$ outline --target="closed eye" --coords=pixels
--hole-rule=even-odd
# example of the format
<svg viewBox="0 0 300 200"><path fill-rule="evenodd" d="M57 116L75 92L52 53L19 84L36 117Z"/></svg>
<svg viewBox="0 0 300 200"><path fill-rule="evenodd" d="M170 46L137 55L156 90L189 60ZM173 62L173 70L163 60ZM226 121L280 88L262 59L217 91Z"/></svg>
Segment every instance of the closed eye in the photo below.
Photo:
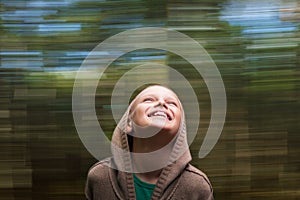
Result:
<svg viewBox="0 0 300 200"><path fill-rule="evenodd" d="M153 102L155 100L152 98L146 98L142 101L145 102Z"/></svg>
<svg viewBox="0 0 300 200"><path fill-rule="evenodd" d="M166 102L170 105L172 105L178 107L177 103L172 101L168 101L170 102Z"/></svg>

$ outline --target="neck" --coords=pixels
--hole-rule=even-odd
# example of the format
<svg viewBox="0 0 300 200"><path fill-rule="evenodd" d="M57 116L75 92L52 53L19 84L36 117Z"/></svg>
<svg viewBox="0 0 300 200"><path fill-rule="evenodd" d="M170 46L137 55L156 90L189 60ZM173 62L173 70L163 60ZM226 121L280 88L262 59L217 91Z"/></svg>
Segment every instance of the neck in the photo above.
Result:
<svg viewBox="0 0 300 200"><path fill-rule="evenodd" d="M143 173L136 173L136 176L141 180L148 183L155 184L156 184L159 178L160 174L162 170L157 170L155 171Z"/></svg>
<svg viewBox="0 0 300 200"><path fill-rule="evenodd" d="M151 146L147 144L150 144L146 142L145 139L140 140L140 138L135 138L133 141L133 149L132 147L133 152L138 153L146 153L154 151L153 145ZM139 173L135 173L138 178L143 181L148 183L155 184L158 180L159 176L161 172L161 168L160 170L151 171L149 172ZM146 159L141 162L141 161L135 159L134 155L132 158L133 160L133 164L135 169L143 171L142 169L144 169L144 165L149 166L153 161Z"/></svg>
<svg viewBox="0 0 300 200"><path fill-rule="evenodd" d="M139 153L146 153L155 151L160 149L167 145L172 140L174 136L164 132L160 132L153 136L148 138L143 138L133 137L132 152Z"/></svg>
<svg viewBox="0 0 300 200"><path fill-rule="evenodd" d="M133 138L133 142L132 151L136 153L146 153L154 151L158 149L160 145L154 141L148 138Z"/></svg>
<svg viewBox="0 0 300 200"><path fill-rule="evenodd" d="M142 153L144 154L153 152L160 149L165 146L170 142L172 138L170 139L164 140L167 138L165 134L166 133L159 133L154 136L149 138L141 138L133 137L132 150L132 152L137 153ZM146 171L143 169L148 169L148 167L153 165L154 163L158 163L167 161L169 158L172 148L169 149L165 151L164 151L157 156L154 157L144 156L137 158L134 155L132 158L133 165L135 170L140 171ZM136 173L136 176L145 182L155 184L157 181L162 170L163 169L159 169L157 170L140 173Z"/></svg>

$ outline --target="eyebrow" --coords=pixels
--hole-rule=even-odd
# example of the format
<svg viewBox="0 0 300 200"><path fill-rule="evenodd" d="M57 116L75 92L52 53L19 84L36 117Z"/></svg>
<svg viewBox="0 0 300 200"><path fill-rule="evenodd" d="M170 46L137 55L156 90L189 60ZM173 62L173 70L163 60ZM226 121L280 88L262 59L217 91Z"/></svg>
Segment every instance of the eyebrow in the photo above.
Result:
<svg viewBox="0 0 300 200"><path fill-rule="evenodd" d="M174 97L167 97L166 100L172 100L178 102L179 102L179 99Z"/></svg>

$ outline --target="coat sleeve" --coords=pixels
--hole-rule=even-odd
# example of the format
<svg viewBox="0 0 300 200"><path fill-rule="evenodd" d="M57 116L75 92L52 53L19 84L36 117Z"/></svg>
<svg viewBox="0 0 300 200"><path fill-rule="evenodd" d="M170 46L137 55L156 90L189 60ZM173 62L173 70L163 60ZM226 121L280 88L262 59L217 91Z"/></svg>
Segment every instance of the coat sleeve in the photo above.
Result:
<svg viewBox="0 0 300 200"><path fill-rule="evenodd" d="M87 200L93 200L93 184L94 186L93 180L94 176L92 171L89 171L86 182L85 189L85 196Z"/></svg>

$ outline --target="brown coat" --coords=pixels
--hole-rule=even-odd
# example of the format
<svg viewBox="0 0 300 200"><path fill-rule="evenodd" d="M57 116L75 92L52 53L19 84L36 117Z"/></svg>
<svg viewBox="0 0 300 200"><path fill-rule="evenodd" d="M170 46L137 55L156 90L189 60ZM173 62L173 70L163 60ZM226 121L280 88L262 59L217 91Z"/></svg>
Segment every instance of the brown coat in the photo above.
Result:
<svg viewBox="0 0 300 200"><path fill-rule="evenodd" d="M152 196L152 200L174 199L175 200L213 200L213 192L212 187L206 175L196 168L191 165L184 162L184 158L179 159L179 160L163 169L155 188ZM89 171L87 181L85 193L88 200L104 200L117 199L124 200L126 199L135 200L135 194L132 174L118 171L109 167L105 162L111 162L110 158L95 164Z"/></svg>

